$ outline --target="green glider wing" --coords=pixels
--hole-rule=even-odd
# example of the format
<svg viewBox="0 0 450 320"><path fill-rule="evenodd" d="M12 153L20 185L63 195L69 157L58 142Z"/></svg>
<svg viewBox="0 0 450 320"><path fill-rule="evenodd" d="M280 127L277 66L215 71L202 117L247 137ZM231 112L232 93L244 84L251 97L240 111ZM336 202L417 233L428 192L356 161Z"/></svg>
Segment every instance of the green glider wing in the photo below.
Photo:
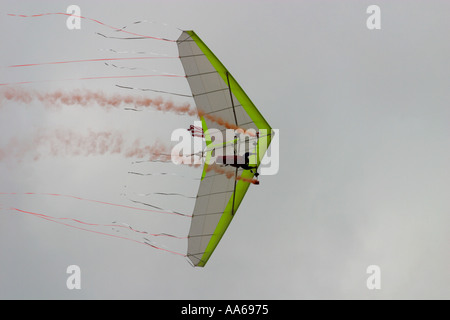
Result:
<svg viewBox="0 0 450 320"><path fill-rule="evenodd" d="M193 31L184 31L177 40L179 54L197 109L202 111L206 114L217 117L242 129L254 129L258 131L265 129L268 134L260 136L254 148L258 151L259 156L256 161L258 165L270 143L271 137L271 128L252 102L233 77L224 66L204 43ZM213 170L208 171L206 162L197 196L188 238L188 247L187 256L195 266L201 267L205 265L221 239L240 205L251 183L247 181L252 179L254 175L250 170L236 169L236 175L244 178L239 180L231 179L223 174L219 174ZM226 127L210 120L206 116L201 117L203 129L214 128L224 132ZM212 145L206 136L207 147L210 151Z"/></svg>

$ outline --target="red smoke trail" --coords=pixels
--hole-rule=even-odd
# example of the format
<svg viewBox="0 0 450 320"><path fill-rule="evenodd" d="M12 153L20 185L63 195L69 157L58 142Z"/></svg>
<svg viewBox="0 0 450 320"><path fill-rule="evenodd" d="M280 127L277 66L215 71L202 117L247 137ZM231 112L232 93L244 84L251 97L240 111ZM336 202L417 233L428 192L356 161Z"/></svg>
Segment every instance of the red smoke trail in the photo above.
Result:
<svg viewBox="0 0 450 320"><path fill-rule="evenodd" d="M127 158L136 158L140 159L144 158L149 160L162 159L166 160L170 158L168 154L168 148L160 142L156 142L152 145L141 145L140 139L136 139L131 143L127 144L121 133L104 131L100 132L94 132L90 131L85 135L78 134L68 130L55 130L51 132L39 132L29 141L12 138L6 147L0 148L0 161L7 158L13 158L19 161L24 159L27 156L31 156L34 161L38 160L44 155L55 157L64 156L95 156L119 154Z"/></svg>
<svg viewBox="0 0 450 320"><path fill-rule="evenodd" d="M109 154L110 155L118 154L128 158L134 158L150 160L157 160L168 161L174 157L170 152L169 148L159 142L149 145L141 146L140 140L136 139L133 143L126 145L126 142L121 133L104 131L98 132L89 131L87 135L83 135L67 130L60 129L50 132L45 132L41 131L35 134L32 140L28 141L19 141L17 138L10 140L6 147L0 148L0 161L9 158L14 158L18 161L22 160L27 156L31 156L34 161L40 160L42 154L55 157L62 156L96 156ZM215 164L208 165L207 171L213 170L218 173L223 174L229 179L234 178L234 172L225 169ZM191 164L179 155L180 163L198 167L203 164ZM248 179L240 176L235 179L257 184L257 179Z"/></svg>
<svg viewBox="0 0 450 320"><path fill-rule="evenodd" d="M153 39L158 40L170 42L176 42L176 40L173 40L162 38L150 36L139 34L123 30L124 29L114 27L106 24L98 20L82 16L79 16L62 12L57 12L55 13L46 13L30 15L9 14L7 15L15 17L32 18L45 16L52 15L60 15L71 16L77 18L79 18L92 21L104 26L112 29L118 31L123 32L128 34L145 38Z"/></svg>
<svg viewBox="0 0 450 320"><path fill-rule="evenodd" d="M233 171L227 170L223 168L216 164L209 164L206 170L207 172L211 171L215 171L217 173L225 175L228 179L231 179L235 177L235 171ZM250 183L255 184L259 184L259 182L258 180L253 178L253 179L246 178L241 176L238 176L234 179L239 180L241 180Z"/></svg>
<svg viewBox="0 0 450 320"><path fill-rule="evenodd" d="M156 142L152 145L147 145L141 146L140 140L136 139L131 143L127 143L120 132L110 132L106 131L96 132L90 131L84 135L68 130L60 129L48 132L42 130L37 132L30 140L20 140L16 138L11 139L7 145L0 149L0 161L6 158L13 158L20 160L27 156L32 156L33 160L38 160L43 154L55 157L62 156L96 156L108 154L112 155L119 154L127 158L135 158L158 159L162 157L168 157L168 147L164 146L161 142Z"/></svg>
<svg viewBox="0 0 450 320"><path fill-rule="evenodd" d="M259 182L256 178L251 179L240 176L235 177L235 171L228 170L214 163L207 165L206 172L212 171L216 171L214 172L225 175L228 178L226 179L230 179L234 178L239 181L240 180L254 184L259 184ZM187 158L180 157L178 163L194 167L198 167L202 165L204 164L194 164L189 157Z"/></svg>
<svg viewBox="0 0 450 320"><path fill-rule="evenodd" d="M162 97L150 98L141 96L117 94L107 95L100 91L82 90L75 90L71 92L65 92L60 90L46 93L42 93L32 90L25 90L21 88L16 88L8 87L0 91L0 103L2 98L8 100L29 104L33 101L39 101L48 106L54 107L60 105L75 105L88 106L97 105L108 108L115 108L124 105L133 105L139 108L150 108L165 112L170 112L182 115L183 114L191 116L203 117L209 120L227 128L227 129L240 130L251 136L255 136L254 132L248 131L228 122L217 116L205 113L205 112L192 107L188 102L181 105L177 105L168 100L164 101Z"/></svg>
<svg viewBox="0 0 450 320"><path fill-rule="evenodd" d="M183 214L165 211L155 210L129 206L125 205L117 204L103 201L88 199L76 196L51 193L36 193L32 192L22 193L9 192L11 193L0 192L0 195L42 195L47 196L64 197L76 199L78 200L90 202L102 204L119 207L129 209L141 211L145 212L160 213L178 215L191 218L192 216L187 214Z"/></svg>
<svg viewBox="0 0 450 320"><path fill-rule="evenodd" d="M137 107L150 107L160 111L171 112L179 114L186 114L192 116L202 116L229 129L238 129L240 128L229 123L217 116L207 114L203 111L194 109L187 103L180 105L176 105L170 101L164 101L161 97L155 98L151 98L140 96L113 94L109 96L100 91L80 90L76 90L72 92L56 91L42 94L33 90L27 90L16 88L7 88L1 91L1 95L4 99L14 101L25 103L30 103L35 100L39 101L47 105L53 106L58 104L69 105L77 105L88 106L95 104L105 107L117 107L123 104L131 104Z"/></svg>
<svg viewBox="0 0 450 320"><path fill-rule="evenodd" d="M60 224L77 229L108 236L131 241L145 245L150 246L156 249L164 251L185 257L186 257L186 255L178 252L173 251L153 245L148 243L125 237L111 234L92 230L87 229L68 224L60 221L53 220L53 218L52 217L37 213L23 210L11 207L10 210L12 210L23 213L29 214L42 219Z"/></svg>
<svg viewBox="0 0 450 320"><path fill-rule="evenodd" d="M208 114L205 112L201 110L198 110L198 115L199 117L203 117L207 119L225 127L228 129L232 129L235 130L239 129L239 127L235 125L230 123L219 117L214 115Z"/></svg>
<svg viewBox="0 0 450 320"><path fill-rule="evenodd" d="M136 107L151 108L161 111L173 112L179 114L195 114L196 111L192 109L189 103L185 103L181 105L176 105L172 102L168 100L164 101L161 97L151 98L143 96L126 95L120 94L112 94L108 95L100 91L82 90L74 90L70 92L66 92L61 90L43 93L32 90L27 90L20 88L16 88L8 87L0 91L0 102L2 98L6 100L28 104L34 101L38 101L50 107L65 105L69 106L76 105L80 105L84 107L94 106L96 105L108 108L116 108L123 105L132 105Z"/></svg>

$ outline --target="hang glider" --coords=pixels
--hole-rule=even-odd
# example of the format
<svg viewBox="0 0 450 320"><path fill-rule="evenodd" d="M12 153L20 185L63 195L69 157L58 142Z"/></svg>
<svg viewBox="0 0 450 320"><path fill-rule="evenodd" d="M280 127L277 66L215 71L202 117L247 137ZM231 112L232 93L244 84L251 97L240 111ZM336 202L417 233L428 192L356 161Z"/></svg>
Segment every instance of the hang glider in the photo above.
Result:
<svg viewBox="0 0 450 320"><path fill-rule="evenodd" d="M205 115L200 117L202 128L201 136L210 128L215 128L223 132L227 129L210 120L209 115L219 117L227 122L245 130L252 129L268 133L264 135L260 135L250 143L251 148L248 153L246 161L250 158L255 165L253 167L235 166L235 179L231 179L213 170L207 170L209 161L205 162L195 205L189 233L187 255L194 266L204 267L214 251L237 211L255 175L262 159L270 143L272 130L270 126L231 74L197 35L194 31L183 31L177 41L179 54L197 109L202 110ZM215 145L213 141L205 134L206 145L207 149L206 160L212 155L212 150L226 147L230 141ZM242 144L237 139L233 139L231 143L235 151Z"/></svg>

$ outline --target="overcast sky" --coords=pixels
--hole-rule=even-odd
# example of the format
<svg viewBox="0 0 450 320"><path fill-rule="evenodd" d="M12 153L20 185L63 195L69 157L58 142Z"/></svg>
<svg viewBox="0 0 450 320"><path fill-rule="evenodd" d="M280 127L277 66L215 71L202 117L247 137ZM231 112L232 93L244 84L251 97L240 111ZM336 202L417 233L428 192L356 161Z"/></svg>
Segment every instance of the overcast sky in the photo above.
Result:
<svg viewBox="0 0 450 320"><path fill-rule="evenodd" d="M107 223L116 220L150 232L187 233L189 224L181 218L145 215L111 206L56 196L22 195L26 192L65 194L131 206L139 193L176 192L195 197L200 170L156 163L133 164L134 159L111 155L88 157L44 156L35 162L29 154L20 159L6 158L0 162L0 193L16 192L20 195L0 195L0 298L52 299L349 299L450 298L450 232L450 125L450 82L449 3L444 1L36 1L0 1L0 44L0 83L36 81L19 87L41 91L85 89L156 97L160 94L119 88L115 85L189 93L187 81L183 78L74 80L78 78L153 73L183 73L181 63L175 59L118 62L108 66L103 61L5 69L9 65L112 57L177 56L176 44L155 40L108 39L95 33L113 37L129 36L91 21L81 20L81 30L68 30L65 15L23 18L6 15L64 12L71 3L80 6L82 15L135 33L176 39L182 30L194 30L226 66L273 128L280 129L280 167L277 175L260 177L261 184L250 188L228 230L205 268L193 268L184 258L134 242L69 227L8 209L12 207L53 216ZM172 130L188 126L195 119L150 111L105 110L99 107L51 109L37 102L26 104L0 100L0 149L14 138L28 142L38 131L62 128L79 132L115 130L148 143L158 140L169 143ZM149 199L168 210L192 210L193 200L158 197ZM75 264L81 268L81 290L66 289L66 267ZM381 9L381 30L368 30L366 7L376 3ZM381 267L381 290L369 290L366 285L368 265ZM142 173L172 172L180 176L139 176L127 174L135 169ZM168 249L184 250L186 243L181 240L166 243ZM169 97L176 102L193 102L187 98Z"/></svg>

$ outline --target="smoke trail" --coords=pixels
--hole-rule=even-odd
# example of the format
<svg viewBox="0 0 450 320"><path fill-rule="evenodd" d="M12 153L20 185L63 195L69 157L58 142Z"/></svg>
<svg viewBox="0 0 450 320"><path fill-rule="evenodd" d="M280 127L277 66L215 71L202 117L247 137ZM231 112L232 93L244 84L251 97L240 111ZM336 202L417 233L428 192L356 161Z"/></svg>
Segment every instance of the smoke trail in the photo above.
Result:
<svg viewBox="0 0 450 320"><path fill-rule="evenodd" d="M255 184L259 184L259 182L256 178L251 179L240 176L236 176L236 179L235 176L235 172L230 170L226 170L226 169L216 164L210 164L206 169L207 172L211 171L215 171L217 173L225 175L228 179L230 179L234 178L239 181L240 180L250 183Z"/></svg>
<svg viewBox="0 0 450 320"><path fill-rule="evenodd" d="M203 117L222 126L223 126L228 129L239 130L243 133L253 137L257 135L251 130L246 130L234 124L230 123L227 121L218 116L209 114L202 110L196 110L196 115L197 113L198 117Z"/></svg>
<svg viewBox="0 0 450 320"><path fill-rule="evenodd" d="M107 109L113 108L117 108L124 105L134 105L135 109L131 109L139 112L139 108L149 108L165 112L170 112L181 115L186 115L206 118L228 129L241 130L249 135L254 136L254 133L241 128L217 116L209 114L202 110L199 110L187 103L178 105L169 100L165 100L161 97L152 98L141 96L116 94L108 95L100 91L82 90L75 90L71 92L66 92L59 90L52 92L42 93L32 90L27 90L20 88L7 87L0 91L0 107L3 99L10 101L18 102L28 104L34 101L38 101L44 104L48 107L52 107L66 105L68 106L79 105L86 107L97 105Z"/></svg>
<svg viewBox="0 0 450 320"><path fill-rule="evenodd" d="M233 179L233 178L239 181L240 180L250 183L255 184L259 184L258 180L254 178L251 179L240 176L235 176L235 170L228 170L214 163L207 165L206 172L214 171L219 174L225 175L228 179ZM193 163L190 157L180 157L177 159L177 163L194 167L197 167L201 165Z"/></svg>
<svg viewBox="0 0 450 320"><path fill-rule="evenodd" d="M48 131L40 130L29 140L13 138L3 147L0 146L0 161L9 158L13 158L19 161L30 155L34 161L38 160L44 155L48 155L53 157L68 156L96 156L109 154L110 155L118 154L128 158L151 159L168 158L167 154L168 148L160 142L156 142L152 145L141 145L140 139L136 139L131 143L127 143L123 135L119 132L99 131L101 132L88 131L88 133L83 135L66 129L56 129L58 130Z"/></svg>
<svg viewBox="0 0 450 320"><path fill-rule="evenodd" d="M77 105L87 107L97 105L107 109L119 107L123 105L132 105L143 108L153 108L159 111L163 111L174 112L180 114L191 113L195 112L188 103L180 105L176 105L169 100L165 101L160 97L152 98L141 96L126 95L116 94L108 95L100 91L82 90L75 90L71 92L67 92L60 90L44 93L38 92L34 90L27 90L20 88L7 87L0 91L0 106L1 100L5 100L28 104L34 101L38 101L49 107L53 108L58 106L60 107L64 105L69 106Z"/></svg>
<svg viewBox="0 0 450 320"><path fill-rule="evenodd" d="M12 158L19 162L30 155L34 161L38 160L44 155L55 157L91 156L110 155L118 154L128 158L146 159L146 161L158 160L167 162L171 160L181 164L197 167L203 165L199 163L192 163L191 158L169 154L169 148L160 142L156 142L152 145L146 145L142 146L140 139L135 139L131 144L127 144L123 136L120 132L114 132L104 131L96 132L90 131L84 135L65 129L58 129L50 132L40 130L29 141L12 138L5 147L0 147L0 161ZM229 179L233 178L235 174L233 171L227 170L215 164L212 164L207 167L207 171L213 170L219 174L223 174ZM235 180L242 180L250 183L257 184L258 179L250 179L239 176Z"/></svg>

